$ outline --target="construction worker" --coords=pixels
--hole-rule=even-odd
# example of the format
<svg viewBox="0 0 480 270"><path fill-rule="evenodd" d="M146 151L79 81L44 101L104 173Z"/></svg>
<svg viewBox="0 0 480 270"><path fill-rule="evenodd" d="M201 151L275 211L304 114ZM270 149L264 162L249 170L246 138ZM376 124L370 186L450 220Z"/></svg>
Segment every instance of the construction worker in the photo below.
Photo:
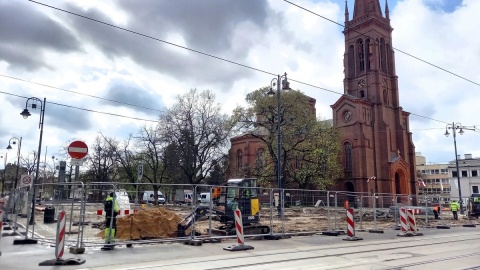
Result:
<svg viewBox="0 0 480 270"><path fill-rule="evenodd" d="M435 219L439 219L439 217L441 209L440 205L435 206L433 207L433 211L435 218Z"/></svg>
<svg viewBox="0 0 480 270"><path fill-rule="evenodd" d="M114 242L115 241L116 229L116 217L118 214L119 209L118 204L116 200L114 192L111 192L107 197L104 204L104 209L106 217L105 241L105 243L110 244Z"/></svg>
<svg viewBox="0 0 480 270"><path fill-rule="evenodd" d="M458 202L456 201L452 201L450 204L450 208L452 212L454 220L458 220L458 213L457 213L460 208L460 206Z"/></svg>

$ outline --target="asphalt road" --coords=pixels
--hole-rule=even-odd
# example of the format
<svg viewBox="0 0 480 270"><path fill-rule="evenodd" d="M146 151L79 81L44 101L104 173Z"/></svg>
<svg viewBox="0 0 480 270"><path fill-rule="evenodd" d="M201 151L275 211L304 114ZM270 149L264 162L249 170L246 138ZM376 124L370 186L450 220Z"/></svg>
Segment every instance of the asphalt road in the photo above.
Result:
<svg viewBox="0 0 480 270"><path fill-rule="evenodd" d="M453 227L449 229L422 229L423 236L407 237L396 236L400 231L388 230L382 234L363 232L357 232L357 236L364 239L359 241L344 241L346 235L334 236L314 235L278 240L246 240L246 244L253 246L254 250L230 252L222 249L235 243L231 241L219 243L205 243L201 246L193 246L176 243L136 246L132 248L118 247L111 251L102 251L98 248L88 249L83 255L76 255L66 252L63 258L77 258L86 260L84 264L76 266L38 266L39 263L54 258L54 248L46 245L13 245L13 236L3 237L0 241L0 269L90 269L94 270L133 269L247 269L423 269L480 269L480 227L473 228Z"/></svg>

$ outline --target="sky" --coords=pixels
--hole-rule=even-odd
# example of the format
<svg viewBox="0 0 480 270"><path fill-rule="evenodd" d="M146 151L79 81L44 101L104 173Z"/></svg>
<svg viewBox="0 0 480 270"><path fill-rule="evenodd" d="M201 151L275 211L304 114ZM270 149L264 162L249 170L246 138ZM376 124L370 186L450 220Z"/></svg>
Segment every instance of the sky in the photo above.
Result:
<svg viewBox="0 0 480 270"><path fill-rule="evenodd" d="M5 145L0 155L5 154L10 137L22 137L22 156L37 150L39 139L39 110L29 109L33 116L25 120L19 114L25 107L27 97L46 98L42 158L47 147L47 162L53 155L60 156L65 145L74 139L84 140L90 146L99 134L123 140L143 126L153 124L161 110L174 104L177 96L193 89L214 91L224 113L231 114L235 106L245 106L245 94L268 85L276 74L287 73L289 78L306 84L291 81L290 86L316 99L317 116L324 119L332 119L331 105L343 94L343 62L344 44L343 27L330 21L344 24L345 0L301 0L292 2L328 19L322 18L281 0L181 0L171 1L149 0L138 1L128 0L77 1L43 0L36 2L24 0L0 0L0 145ZM477 36L480 19L480 0L388 0L395 52L396 72L398 76L400 103L404 111L410 112L410 127L416 149L431 163L445 163L455 159L453 138L444 136L447 123L459 123L467 127L480 126L480 75L478 67L480 60L480 40ZM480 129L457 136L458 155L470 154L480 158ZM104 24L57 10L64 10L97 20ZM9 151L7 162L14 162L16 151ZM353 14L353 0L347 0L351 18ZM386 1L380 0L383 12ZM236 65L218 58L241 64Z"/></svg>

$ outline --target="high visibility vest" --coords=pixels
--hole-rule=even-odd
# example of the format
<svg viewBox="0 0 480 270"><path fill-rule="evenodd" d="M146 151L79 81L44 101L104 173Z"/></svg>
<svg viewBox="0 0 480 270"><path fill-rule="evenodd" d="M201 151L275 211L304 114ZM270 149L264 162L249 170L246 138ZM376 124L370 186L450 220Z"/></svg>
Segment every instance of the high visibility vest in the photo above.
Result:
<svg viewBox="0 0 480 270"><path fill-rule="evenodd" d="M458 211L459 207L459 206L456 202L452 202L450 205L451 212L452 211Z"/></svg>

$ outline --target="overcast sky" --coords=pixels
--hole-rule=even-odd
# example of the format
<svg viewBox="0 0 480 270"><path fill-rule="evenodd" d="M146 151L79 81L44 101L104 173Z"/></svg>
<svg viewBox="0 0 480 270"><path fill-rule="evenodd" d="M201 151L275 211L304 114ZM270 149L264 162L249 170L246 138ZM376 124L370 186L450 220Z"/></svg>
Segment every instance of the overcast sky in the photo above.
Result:
<svg viewBox="0 0 480 270"><path fill-rule="evenodd" d="M22 153L26 154L38 148L38 111L30 109L33 116L24 121L19 114L25 107L26 97L47 98L42 157L48 145L47 158L58 154L63 144L75 138L92 144L99 131L107 136L123 139L149 122L81 110L74 107L155 121L159 110L173 104L177 95L194 89L215 91L217 101L222 104L225 113L230 114L237 105L244 105L245 95L253 90L269 85L273 75L287 72L289 78L313 85L317 88L294 82L289 85L316 99L317 116L329 120L332 116L331 106L343 93L343 62L344 44L343 27L280 0L168 0L68 1L39 0L44 4L79 14L145 35L138 35L25 0L0 0L0 145L4 150L11 137L23 137ZM478 34L480 0L388 0L393 34L401 107L410 114L410 125L416 150L426 156L428 162L445 163L455 158L453 138L444 136L446 123L458 122L466 126L480 126L480 75L478 65L480 61L480 41ZM344 24L345 0L291 0L297 4L338 23ZM458 154L480 157L480 133L466 130L464 136L457 136ZM168 44L175 44L257 69L262 72L236 65ZM409 56L405 52L446 70L441 70ZM353 0L347 0L351 16L353 16ZM15 150L8 155L8 162L15 160ZM47 87L24 81L52 86ZM383 11L385 2L380 0ZM464 77L473 83L450 73ZM138 105L133 107L121 103Z"/></svg>

